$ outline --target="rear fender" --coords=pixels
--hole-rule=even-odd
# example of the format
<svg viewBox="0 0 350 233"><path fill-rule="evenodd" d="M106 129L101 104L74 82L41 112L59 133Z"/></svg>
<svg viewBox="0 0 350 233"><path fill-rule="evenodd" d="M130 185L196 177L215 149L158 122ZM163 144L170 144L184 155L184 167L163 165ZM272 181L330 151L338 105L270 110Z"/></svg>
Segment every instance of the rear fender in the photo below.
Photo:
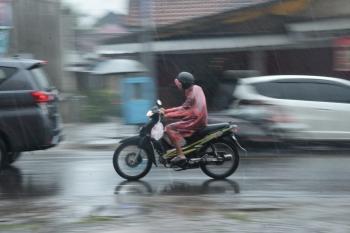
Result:
<svg viewBox="0 0 350 233"><path fill-rule="evenodd" d="M132 136L134 137L127 138L120 141L120 144L127 143L137 143L139 147L145 150L149 156L154 165L156 165L157 167L153 146L152 146L150 138L146 136L144 137L136 136Z"/></svg>
<svg viewBox="0 0 350 233"><path fill-rule="evenodd" d="M227 135L223 136L223 139L231 142L235 145L238 149L246 154L247 152L247 150L241 146L241 145L238 141L236 137L233 133L229 134L225 134Z"/></svg>

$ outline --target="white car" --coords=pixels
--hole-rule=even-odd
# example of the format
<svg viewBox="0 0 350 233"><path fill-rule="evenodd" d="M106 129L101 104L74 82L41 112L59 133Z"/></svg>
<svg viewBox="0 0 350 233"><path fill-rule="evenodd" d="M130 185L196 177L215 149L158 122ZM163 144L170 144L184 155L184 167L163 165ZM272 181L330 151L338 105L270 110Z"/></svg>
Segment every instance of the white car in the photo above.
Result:
<svg viewBox="0 0 350 233"><path fill-rule="evenodd" d="M265 76L240 79L233 94L236 100L233 107L236 116L243 116L243 118L257 122L264 125L284 139L307 140L334 141L350 141L350 81L334 78L315 76L293 75L280 75L278 76Z"/></svg>

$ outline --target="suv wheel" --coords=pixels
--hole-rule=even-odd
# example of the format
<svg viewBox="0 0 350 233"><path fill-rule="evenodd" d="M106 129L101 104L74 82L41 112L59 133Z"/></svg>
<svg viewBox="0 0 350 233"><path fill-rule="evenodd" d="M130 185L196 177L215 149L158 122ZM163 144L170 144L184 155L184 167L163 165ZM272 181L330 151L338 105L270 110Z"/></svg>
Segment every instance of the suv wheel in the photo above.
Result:
<svg viewBox="0 0 350 233"><path fill-rule="evenodd" d="M8 152L7 155L6 161L8 165L10 165L16 161L17 161L17 159L21 156L21 152Z"/></svg>
<svg viewBox="0 0 350 233"><path fill-rule="evenodd" d="M0 139L0 170L5 164L6 152L6 148L4 143L3 142L1 138Z"/></svg>

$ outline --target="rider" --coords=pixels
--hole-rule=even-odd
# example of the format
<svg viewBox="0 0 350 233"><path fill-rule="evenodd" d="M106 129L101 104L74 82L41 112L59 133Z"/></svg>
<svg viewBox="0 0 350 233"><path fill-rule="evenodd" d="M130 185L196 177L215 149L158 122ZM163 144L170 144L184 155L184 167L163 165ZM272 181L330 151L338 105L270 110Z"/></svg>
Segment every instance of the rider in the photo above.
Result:
<svg viewBox="0 0 350 233"><path fill-rule="evenodd" d="M164 110L165 118L174 118L180 120L167 126L166 126L165 130L169 138L176 148L177 156L170 161L173 163L181 163L186 162L186 158L183 151L181 147L185 144L185 137L189 137L196 131L206 126L207 124L207 119L208 115L207 111L206 100L204 93L201 87L197 85L193 85L195 80L192 74L187 72L180 72L174 81L178 89L183 90L186 97L186 99L182 106L177 107Z"/></svg>

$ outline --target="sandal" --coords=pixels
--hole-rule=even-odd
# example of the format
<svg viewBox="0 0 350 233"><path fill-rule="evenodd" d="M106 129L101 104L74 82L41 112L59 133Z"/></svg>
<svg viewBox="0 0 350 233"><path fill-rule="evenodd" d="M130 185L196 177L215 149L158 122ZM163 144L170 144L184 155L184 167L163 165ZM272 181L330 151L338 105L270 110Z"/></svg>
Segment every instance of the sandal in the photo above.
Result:
<svg viewBox="0 0 350 233"><path fill-rule="evenodd" d="M183 157L176 156L176 158L175 156L172 160L171 158L171 162L170 160L171 164L176 165L182 165L186 163L187 161L187 159Z"/></svg>

